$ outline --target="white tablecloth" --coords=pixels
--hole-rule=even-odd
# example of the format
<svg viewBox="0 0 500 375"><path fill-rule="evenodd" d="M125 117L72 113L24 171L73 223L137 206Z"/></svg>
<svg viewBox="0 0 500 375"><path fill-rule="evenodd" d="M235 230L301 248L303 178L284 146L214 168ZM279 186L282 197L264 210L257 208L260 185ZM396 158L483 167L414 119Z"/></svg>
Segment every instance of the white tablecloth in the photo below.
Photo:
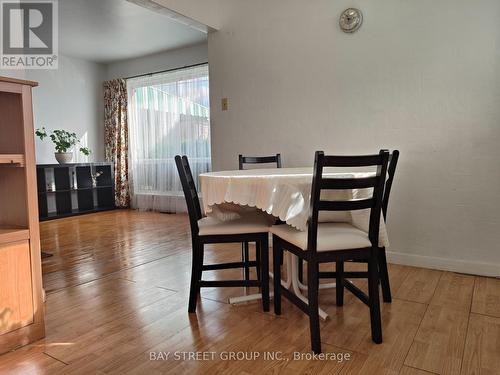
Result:
<svg viewBox="0 0 500 375"><path fill-rule="evenodd" d="M200 175L201 190L204 208L207 215L214 215L223 220L233 219L241 216L240 212L226 205L230 203L242 206L255 207L276 217L299 230L306 231L310 208L310 197L313 172L311 168L282 168L280 169L259 169L226 171L205 173ZM369 223L369 210L358 210L349 212L321 212L320 221L335 221L350 222L361 230L368 231ZM353 199L371 197L371 189L329 191L322 199ZM373 175L373 173L367 172L324 173L324 176L349 177L364 177ZM379 246L389 246L388 238L384 221L381 219L379 238Z"/></svg>

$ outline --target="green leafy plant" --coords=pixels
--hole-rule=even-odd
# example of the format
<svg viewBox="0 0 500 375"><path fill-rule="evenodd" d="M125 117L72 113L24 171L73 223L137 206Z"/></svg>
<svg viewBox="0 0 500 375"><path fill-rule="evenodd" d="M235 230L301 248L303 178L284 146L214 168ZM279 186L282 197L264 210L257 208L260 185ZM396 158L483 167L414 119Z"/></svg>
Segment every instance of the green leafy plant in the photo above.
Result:
<svg viewBox="0 0 500 375"><path fill-rule="evenodd" d="M79 141L75 133L71 133L65 130L53 130L49 135L44 127L35 130L35 135L43 141L45 137L50 137L55 146L55 150L59 153L66 153L79 143ZM80 147L79 150L81 153L87 156L91 155L91 150L87 147Z"/></svg>

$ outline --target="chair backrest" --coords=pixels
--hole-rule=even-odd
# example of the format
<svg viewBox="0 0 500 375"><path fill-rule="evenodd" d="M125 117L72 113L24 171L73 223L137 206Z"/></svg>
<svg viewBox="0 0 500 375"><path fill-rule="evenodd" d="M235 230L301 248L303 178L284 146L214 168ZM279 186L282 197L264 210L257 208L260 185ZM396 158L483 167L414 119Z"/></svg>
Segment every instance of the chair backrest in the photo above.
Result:
<svg viewBox="0 0 500 375"><path fill-rule="evenodd" d="M308 223L308 250L316 253L317 245L318 217L320 211L348 211L366 209L370 209L369 230L368 235L373 247L377 247L379 238L379 230L385 179L388 164L389 154L388 150L381 150L379 154L358 156L334 156L326 155L321 151L317 151L315 155L314 172L311 192L310 211L310 215ZM323 177L323 169L327 167L368 167L376 165L377 169L373 176L348 178L342 177ZM321 200L321 191L328 190L362 189L365 188L373 188L372 196L368 198L348 200Z"/></svg>
<svg viewBox="0 0 500 375"><path fill-rule="evenodd" d="M394 178L398 160L399 156L399 150L394 150L389 157L388 172L388 177L385 185L383 201L382 206L382 211L384 216L384 220L387 220L387 212L390 194Z"/></svg>
<svg viewBox="0 0 500 375"><path fill-rule="evenodd" d="M244 169L244 164L257 164L276 163L276 168L280 168L282 167L281 160L281 156L279 153L273 156L260 156L262 157L247 156L239 155L239 169L242 170Z"/></svg>
<svg viewBox="0 0 500 375"><path fill-rule="evenodd" d="M202 218L202 213L197 191L187 156L176 155L175 157L175 161L181 182L187 205L192 235L194 236L198 235L199 228L198 227L198 220Z"/></svg>

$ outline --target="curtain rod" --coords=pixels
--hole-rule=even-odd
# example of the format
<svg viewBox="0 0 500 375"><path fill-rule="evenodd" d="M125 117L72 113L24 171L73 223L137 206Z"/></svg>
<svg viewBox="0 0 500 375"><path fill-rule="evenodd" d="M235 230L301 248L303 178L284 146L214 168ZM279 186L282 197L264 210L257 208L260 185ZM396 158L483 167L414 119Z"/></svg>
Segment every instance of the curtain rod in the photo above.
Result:
<svg viewBox="0 0 500 375"><path fill-rule="evenodd" d="M196 67L209 64L207 63L209 62L204 62L196 64L188 65L187 65L180 67L165 70L153 72L142 74L126 77L123 79L129 79L150 76L157 74L175 71L185 69Z"/></svg>

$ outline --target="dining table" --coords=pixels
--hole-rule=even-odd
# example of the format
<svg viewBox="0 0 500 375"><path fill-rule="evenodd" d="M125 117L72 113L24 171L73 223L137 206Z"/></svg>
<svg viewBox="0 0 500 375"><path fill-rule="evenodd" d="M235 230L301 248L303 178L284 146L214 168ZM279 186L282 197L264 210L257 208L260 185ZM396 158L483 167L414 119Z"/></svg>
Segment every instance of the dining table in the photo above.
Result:
<svg viewBox="0 0 500 375"><path fill-rule="evenodd" d="M298 168L280 168L218 171L199 174L199 180L203 207L206 215L211 216L221 221L239 219L252 212L261 211L274 218L301 231L307 231L310 208L311 187L313 178L313 167L300 167ZM354 211L320 212L319 222L347 222L368 233L369 225L370 209L363 209ZM281 281L282 285L293 292L307 304L307 298L302 294L302 290L307 290L307 286L299 280L298 271L298 258L290 252L286 252L286 279ZM350 189L348 190L331 190L322 195L323 200L345 200L369 198L372 194L372 189ZM327 170L323 172L323 177L348 178L357 178L374 176L374 171L354 171L348 170L334 171ZM389 243L385 223L381 216L379 239L379 246L387 247ZM229 302L233 304L261 298L260 293L231 298ZM320 289L336 287L334 283L320 284ZM321 307L319 311L321 319L327 319L328 315Z"/></svg>

